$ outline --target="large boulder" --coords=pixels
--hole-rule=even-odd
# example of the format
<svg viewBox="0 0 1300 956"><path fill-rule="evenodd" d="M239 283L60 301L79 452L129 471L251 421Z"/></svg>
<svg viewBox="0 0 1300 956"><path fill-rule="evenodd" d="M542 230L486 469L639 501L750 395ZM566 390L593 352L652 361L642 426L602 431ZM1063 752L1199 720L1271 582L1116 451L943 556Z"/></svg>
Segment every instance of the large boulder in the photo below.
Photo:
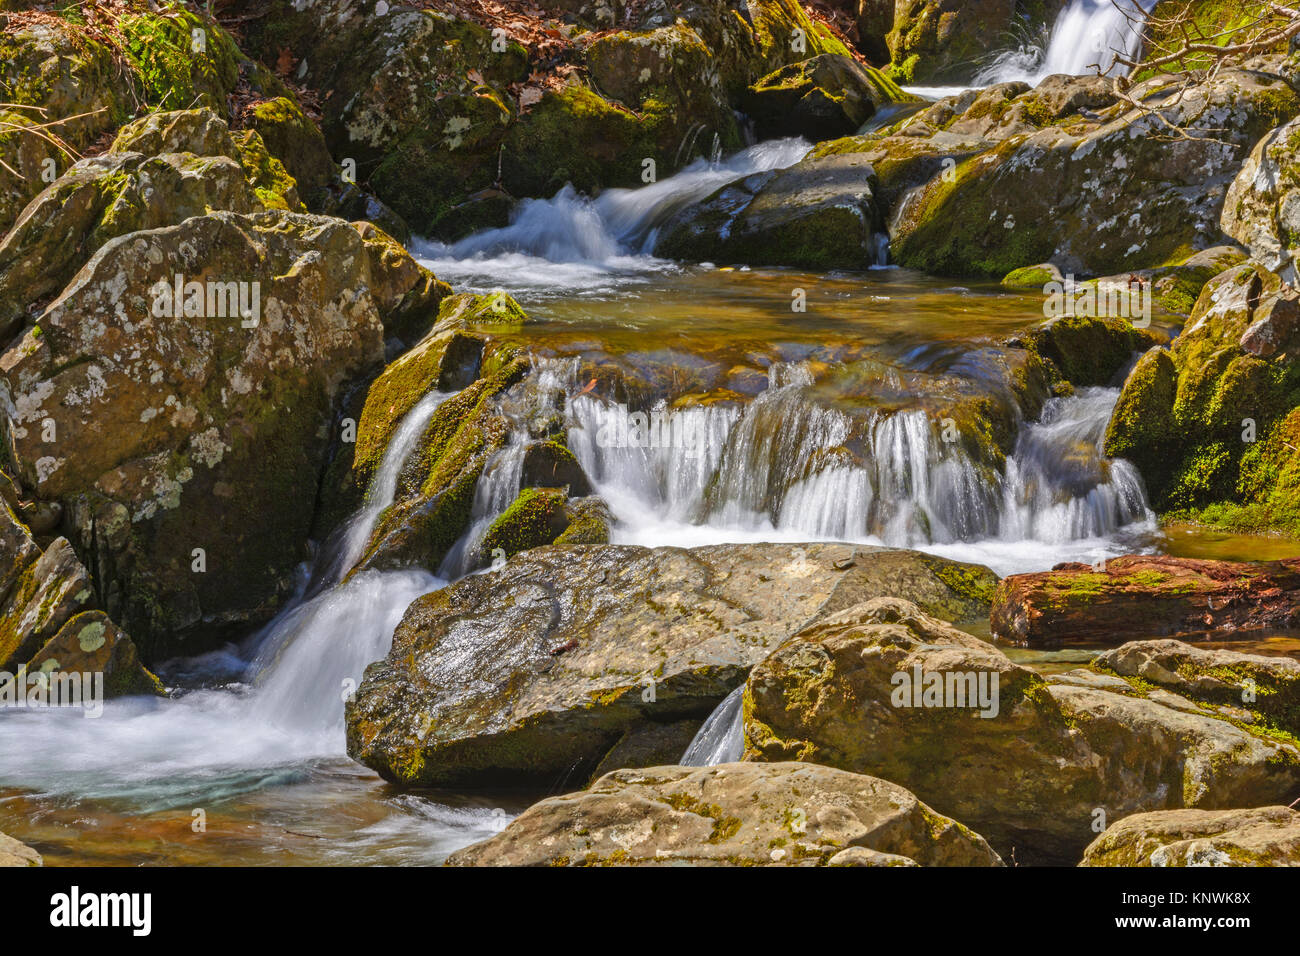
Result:
<svg viewBox="0 0 1300 956"><path fill-rule="evenodd" d="M1219 867L1300 866L1300 813L1284 805L1248 809L1158 811L1131 815L1109 827L1086 849L1081 867Z"/></svg>
<svg viewBox="0 0 1300 956"><path fill-rule="evenodd" d="M470 577L414 602L396 632L389 657L371 666L347 712L349 753L391 781L421 785L475 785L496 781L547 781L588 772L631 729L693 718L699 723L744 677L747 671L807 621L874 595L904 593L936 613L955 619L981 615L993 575L986 569L907 552L828 544L790 545L720 545L695 549L560 545L523 552L495 571Z"/></svg>
<svg viewBox="0 0 1300 956"><path fill-rule="evenodd" d="M340 220L281 212L244 215L216 211L173 226L119 236L103 245L37 323L0 361L5 443L22 483L42 499L63 502L72 543L87 557L101 607L135 636L146 659L182 648L195 650L266 619L291 586L292 569L303 557L326 447L335 429L334 406L345 385L383 362L383 317L377 289L390 288L357 230Z"/></svg>
<svg viewBox="0 0 1300 956"><path fill-rule="evenodd" d="M1300 751L1293 743L1198 707L1194 702L1165 690L1147 693L1117 677L1076 670L1048 679L1009 660L999 649L923 613L906 601L880 598L812 624L787 641L751 672L744 695L745 760L801 759L894 780L940 811L982 832L1000 854L1019 863L1074 863L1093 836L1096 822L1156 809L1260 806L1286 801L1300 785Z"/></svg>
<svg viewBox="0 0 1300 956"><path fill-rule="evenodd" d="M447 866L757 865L762 866L1001 866L1001 860L978 834L935 812L903 788L883 780L810 764L790 763L760 764L733 763L703 768L664 766L637 770L619 769L603 776L582 792L549 798L530 808L497 836L451 855Z"/></svg>
<svg viewBox="0 0 1300 956"><path fill-rule="evenodd" d="M928 181L893 223L891 252L898 263L934 273L1001 277L1013 269L1050 260L1064 271L1081 275L1105 275L1164 263L1181 254L1219 244L1223 198L1247 153L1263 133L1300 112L1300 98L1279 74L1232 68L1185 92L1176 77L1157 77L1129 92L1144 108L1113 107L1096 120L1048 126L1036 132L1018 133ZM1170 126L1188 131L1183 138L1164 134Z"/></svg>
<svg viewBox="0 0 1300 956"><path fill-rule="evenodd" d="M756 174L720 189L708 198L677 213L662 228L654 251L659 255L675 258L755 265L787 265L813 269L864 269L877 261L878 245L876 238L883 228L882 214L875 199L876 179L870 163L861 155L849 154L806 160L786 170Z"/></svg>
<svg viewBox="0 0 1300 956"><path fill-rule="evenodd" d="M1118 644L1141 637L1190 635L1274 627L1293 627L1300 623L1300 558L1264 563L1228 562L1163 556L1131 555L1107 560L1100 569L1079 563L1060 564L1049 571L1010 575L999 583L991 618L993 632L1005 640L1033 645L1058 645L1062 643Z"/></svg>

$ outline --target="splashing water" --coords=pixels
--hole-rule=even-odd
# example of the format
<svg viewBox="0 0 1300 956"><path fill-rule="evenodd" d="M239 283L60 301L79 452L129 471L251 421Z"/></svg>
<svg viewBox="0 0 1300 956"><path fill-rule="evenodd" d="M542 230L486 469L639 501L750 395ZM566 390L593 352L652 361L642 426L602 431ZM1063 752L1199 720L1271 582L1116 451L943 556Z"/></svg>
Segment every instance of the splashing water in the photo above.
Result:
<svg viewBox="0 0 1300 956"><path fill-rule="evenodd" d="M568 185L550 199L525 199L517 205L510 226L480 232L452 245L418 240L411 245L414 253L441 278L469 291L547 287L569 293L578 290L607 287L611 273L625 278L640 272L660 272L670 264L651 255L658 230L675 212L701 200L723 186L753 174L789 167L804 157L812 146L798 138L770 141L746 149L720 161L696 160L675 175L637 189L607 189L594 199L582 196Z"/></svg>
<svg viewBox="0 0 1300 956"><path fill-rule="evenodd" d="M1071 0L1053 25L1046 48L1031 43L1019 49L1001 54L975 77L975 86L984 86L1003 82L1024 81L1035 87L1045 77L1056 74L1079 75L1101 72L1112 76L1126 69L1116 61L1117 55L1132 59L1138 51L1146 15L1155 0Z"/></svg>

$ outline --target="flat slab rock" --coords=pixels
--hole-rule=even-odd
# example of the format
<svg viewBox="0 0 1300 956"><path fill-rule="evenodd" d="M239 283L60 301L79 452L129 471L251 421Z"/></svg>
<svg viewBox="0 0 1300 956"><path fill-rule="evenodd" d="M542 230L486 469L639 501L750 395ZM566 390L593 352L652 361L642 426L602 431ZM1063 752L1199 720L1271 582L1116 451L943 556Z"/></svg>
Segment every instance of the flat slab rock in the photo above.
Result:
<svg viewBox="0 0 1300 956"><path fill-rule="evenodd" d="M810 621L878 595L905 595L932 613L950 619L972 619L984 615L996 576L989 570L914 552L836 544L744 544L685 549L624 546L552 546L523 552L499 570L470 577L413 602L396 632L389 657L370 666L347 713L348 754L394 782L428 786L581 782L620 741L652 725L703 719L772 650Z"/></svg>
<svg viewBox="0 0 1300 956"><path fill-rule="evenodd" d="M1052 571L1008 576L998 586L991 617L993 632L1002 639L1034 645L1093 643L1118 645L1134 639L1202 635L1215 632L1300 626L1300 559L1253 563L1135 555L1107 560L1103 571L1078 563L1059 564Z"/></svg>
<svg viewBox="0 0 1300 956"><path fill-rule="evenodd" d="M1165 867L1300 866L1300 812L1281 806L1268 806L1249 809L1205 810L1184 809L1135 814L1114 823L1088 847L1081 865L1090 867L1111 866Z"/></svg>
<svg viewBox="0 0 1300 956"><path fill-rule="evenodd" d="M1002 861L979 835L929 808L906 789L880 779L807 763L733 763L701 768L674 766L618 770L601 777L586 791L549 798L528 809L496 837L453 854L447 865L698 865L1001 866Z"/></svg>

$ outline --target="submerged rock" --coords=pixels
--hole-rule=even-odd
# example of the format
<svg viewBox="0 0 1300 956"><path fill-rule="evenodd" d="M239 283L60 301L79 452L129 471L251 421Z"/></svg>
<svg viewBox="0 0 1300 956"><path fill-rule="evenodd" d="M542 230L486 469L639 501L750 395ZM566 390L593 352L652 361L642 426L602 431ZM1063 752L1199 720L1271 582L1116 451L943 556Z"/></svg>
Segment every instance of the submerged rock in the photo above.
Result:
<svg viewBox="0 0 1300 956"><path fill-rule="evenodd" d="M902 593L944 617L971 618L982 615L994 576L989 570L910 552L832 544L716 546L692 549L560 545L523 552L498 570L470 577L414 602L396 631L390 656L370 667L348 711L348 753L394 782L422 785L458 785L583 778L630 729L692 718L701 722L758 661L809 620L875 595Z"/></svg>
<svg viewBox="0 0 1300 956"><path fill-rule="evenodd" d="M1078 563L1059 564L1050 571L1007 576L999 583L991 617L993 632L1003 639L1035 645L1069 642L1119 644L1135 638L1187 635L1268 627L1288 627L1300 623L1300 558L1264 563L1227 562L1163 556L1131 555L1107 560L1101 569Z"/></svg>
<svg viewBox="0 0 1300 956"><path fill-rule="evenodd" d="M446 862L451 866L739 865L744 866L999 866L1003 863L978 834L937 813L905 789L883 780L810 764L792 763L756 764L732 763L704 768L665 766L608 772L585 791L546 799L527 810L496 837L453 854Z"/></svg>
<svg viewBox="0 0 1300 956"><path fill-rule="evenodd" d="M1271 806L1248 809L1210 810L1173 810L1134 814L1112 825L1086 848L1081 867L1169 867L1300 866L1300 813L1285 806Z"/></svg>
<svg viewBox="0 0 1300 956"><path fill-rule="evenodd" d="M882 777L907 788L938 810L982 832L999 853L1020 863L1073 863L1094 835L1093 821L1154 809L1259 806L1288 799L1300 783L1300 748L1200 710L1194 703L1171 693L1142 695L1121 679L1078 670L1047 679L1010 661L1000 650L927 615L906 601L879 598L815 623L788 640L750 673L744 700L745 760L800 759Z"/></svg>

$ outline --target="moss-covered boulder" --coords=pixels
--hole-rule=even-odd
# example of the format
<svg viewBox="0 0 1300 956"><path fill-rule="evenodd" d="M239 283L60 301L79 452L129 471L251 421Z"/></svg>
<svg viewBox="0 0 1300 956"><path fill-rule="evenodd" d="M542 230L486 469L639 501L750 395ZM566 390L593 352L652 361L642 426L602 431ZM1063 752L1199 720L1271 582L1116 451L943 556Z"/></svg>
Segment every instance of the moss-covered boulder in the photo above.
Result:
<svg viewBox="0 0 1300 956"><path fill-rule="evenodd" d="M328 201L328 189L337 177L336 169L321 131L294 100L285 95L254 103L243 119L249 128L257 132L269 153L280 161L295 182L300 196L311 212L322 212Z"/></svg>
<svg viewBox="0 0 1300 956"><path fill-rule="evenodd" d="M490 554L500 548L508 558L527 549L551 543L568 529L569 522L564 507L567 496L562 488L524 488L514 501L491 525L482 540L482 549Z"/></svg>
<svg viewBox="0 0 1300 956"><path fill-rule="evenodd" d="M1300 866L1300 813L1284 805L1247 809L1201 810L1184 809L1133 814L1111 825L1086 848L1081 867L1239 867Z"/></svg>
<svg viewBox="0 0 1300 956"><path fill-rule="evenodd" d="M1107 385L1132 362L1136 352L1143 352L1153 344L1153 337L1142 328L1135 328L1133 323L1147 321L1136 316L1132 319L1087 315L1066 315L1050 319L1027 330L1017 338L1051 362L1066 380L1077 386Z"/></svg>
<svg viewBox="0 0 1300 956"><path fill-rule="evenodd" d="M263 207L239 163L228 156L171 152L149 157L136 152L112 152L79 162L34 199L0 243L0 341L7 342L29 321L32 308L59 291L97 249L109 240L135 231L172 225L215 209L247 214Z"/></svg>
<svg viewBox="0 0 1300 956"><path fill-rule="evenodd" d="M228 123L211 108L202 107L149 113L124 125L117 133L109 149L109 153L125 153L132 152L152 156L168 153L189 153L202 156L223 156L239 158L235 143L231 137Z"/></svg>
<svg viewBox="0 0 1300 956"><path fill-rule="evenodd" d="M933 610L955 617L977 617L987 605L977 585L994 579L990 571L909 552L826 544L790 545L724 545L694 549L556 545L522 552L495 571L468 577L413 603L396 633L389 657L369 667L348 716L349 753L390 780L409 785L478 785L493 782L552 781L567 774L582 779L634 727L705 718L755 664L806 621L860 599L885 593L906 593Z"/></svg>
<svg viewBox="0 0 1300 956"><path fill-rule="evenodd" d="M1292 449L1300 435L1300 372L1294 358L1300 354L1300 298L1275 275L1250 262L1220 273L1205 286L1181 335L1175 340L1167 355L1147 354L1129 375L1106 432L1106 454L1131 459L1144 476L1154 508L1227 527L1300 534L1300 506L1296 505L1300 474Z"/></svg>
<svg viewBox="0 0 1300 956"><path fill-rule="evenodd" d="M203 105L229 117L228 96L239 82L239 65L242 55L231 36L217 24L200 14L168 2L155 11L131 13L118 19L116 25L122 36L123 48L148 103L158 110L179 110Z"/></svg>
<svg viewBox="0 0 1300 956"><path fill-rule="evenodd" d="M903 788L879 779L809 764L790 763L758 764L734 763L702 768L667 766L612 771L581 792L546 799L528 809L499 835L451 855L447 866L662 866L666 865L771 866L1002 866L1002 861L981 837L955 821L938 814Z"/></svg>
<svg viewBox="0 0 1300 956"><path fill-rule="evenodd" d="M129 71L123 70L110 45L88 36L74 25L51 17L7 23L0 34L0 141L0 233L8 228L30 199L49 183L48 169L61 174L78 158L74 152L124 121L134 108ZM63 140L70 149L61 148L52 138Z"/></svg>
<svg viewBox="0 0 1300 956"><path fill-rule="evenodd" d="M1047 679L1015 663L994 646L933 619L905 601L880 598L814 623L792 637L750 672L744 696L745 759L809 761L894 780L940 811L984 833L996 851L1021 863L1073 864L1094 836L1093 823L1147 810L1260 806L1278 802L1300 785L1300 750L1292 742L1197 708L1195 703L1170 692L1144 694L1119 678L1076 670Z"/></svg>
<svg viewBox="0 0 1300 956"><path fill-rule="evenodd" d="M910 99L895 84L877 70L860 64L848 55L823 54L782 68L761 78L749 87L741 105L755 123L755 131L760 138L799 136L815 141L844 136L854 132L886 104Z"/></svg>
<svg viewBox="0 0 1300 956"><path fill-rule="evenodd" d="M19 479L41 499L62 502L73 542L90 563L99 605L136 638L145 657L208 646L267 618L291 587L293 567L303 558L326 446L335 429L335 404L347 384L379 366L383 355L383 317L372 288L385 288L358 232L341 220L275 211L246 215L216 211L176 225L119 236L103 245L30 331L0 359L5 441Z"/></svg>

